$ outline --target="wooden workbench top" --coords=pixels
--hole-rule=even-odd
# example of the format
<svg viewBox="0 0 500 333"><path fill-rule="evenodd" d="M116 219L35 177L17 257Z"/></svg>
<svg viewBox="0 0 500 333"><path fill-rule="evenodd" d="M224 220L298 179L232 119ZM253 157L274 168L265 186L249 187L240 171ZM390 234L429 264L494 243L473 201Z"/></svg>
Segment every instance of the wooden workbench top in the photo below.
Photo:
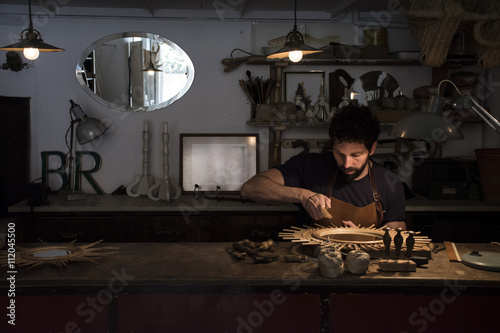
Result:
<svg viewBox="0 0 500 333"><path fill-rule="evenodd" d="M232 212L249 211L263 212L270 211L298 211L297 206L290 204L264 204L247 201L240 199L238 195L221 195L218 201L213 194L208 197L200 195L196 198L192 195L182 195L179 199L168 202L162 200L154 201L144 196L134 198L127 195L113 195L107 194L101 195L89 194L85 200L77 200L71 201L63 200L54 195L48 195L48 204L33 207L33 211L37 213L56 212L92 212L96 213L109 212L181 212L192 209L209 212L214 211ZM27 205L27 201L22 201L9 207L9 212L14 213L29 213L31 208Z"/></svg>
<svg viewBox="0 0 500 333"><path fill-rule="evenodd" d="M237 195L221 195L220 200L216 200L212 194L210 199L200 195L196 200L193 195L182 195L179 199L168 202L164 201L153 201L146 197L140 197L134 198L127 195L112 195L108 194L102 195L88 194L86 200L70 201L60 199L55 195L49 195L48 200L50 204L32 207L34 213L52 213L91 212L95 213L114 212L177 212L189 209L196 209L197 211L238 212L295 212L299 210L294 204L264 204L241 200ZM406 200L406 212L500 212L500 206L486 205L483 201L463 199L459 200L431 200L420 196ZM10 213L30 213L30 208L24 200L8 208Z"/></svg>
<svg viewBox="0 0 500 333"><path fill-rule="evenodd" d="M450 262L445 251L437 252L425 267L418 268L416 272L379 272L376 260L373 258L367 274L359 276L345 272L339 279L328 279L321 276L315 261L303 263L290 263L282 261L255 265L250 257L240 261L229 255L225 250L231 247L231 243L102 243L95 246L114 246L119 247L118 253L99 259L97 264L90 262L72 262L66 267L58 267L48 264L35 268L17 267L16 282L17 287L28 293L44 292L44 288L53 292L54 288L64 289L79 288L95 288L106 286L120 276L125 278L125 286L132 292L137 292L141 288L159 288L166 291L171 291L176 288L189 292L213 291L218 292L237 292L241 289L263 286L274 287L328 288L355 289L393 288L394 292L402 288L441 288L450 281L470 289L479 288L500 288L500 273L474 269L457 262ZM280 242L276 252L281 255L294 254L312 255L314 247L285 242ZM496 252L500 252L500 246L493 244L457 244L458 253L465 254L474 250ZM5 288L7 283L5 278L1 278L0 288ZM1 275L5 275L7 270L4 266Z"/></svg>

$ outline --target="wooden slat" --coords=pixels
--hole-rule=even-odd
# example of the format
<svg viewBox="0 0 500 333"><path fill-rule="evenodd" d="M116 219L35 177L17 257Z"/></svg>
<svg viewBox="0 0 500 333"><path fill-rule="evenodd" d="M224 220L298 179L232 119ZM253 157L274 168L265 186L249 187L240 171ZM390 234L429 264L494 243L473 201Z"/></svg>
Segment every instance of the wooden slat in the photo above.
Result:
<svg viewBox="0 0 500 333"><path fill-rule="evenodd" d="M461 262L461 258L456 248L455 243L447 241L445 241L444 244L450 261Z"/></svg>

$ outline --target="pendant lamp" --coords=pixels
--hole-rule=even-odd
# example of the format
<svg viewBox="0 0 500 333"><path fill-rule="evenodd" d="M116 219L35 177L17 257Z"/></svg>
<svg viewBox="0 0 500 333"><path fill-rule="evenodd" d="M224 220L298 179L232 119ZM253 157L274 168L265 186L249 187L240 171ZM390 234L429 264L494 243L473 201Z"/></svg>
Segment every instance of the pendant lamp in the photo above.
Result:
<svg viewBox="0 0 500 333"><path fill-rule="evenodd" d="M149 51L149 63L146 68L145 68L140 71L147 72L148 76L152 76L156 73L154 72L162 72L162 70L155 67L152 60L152 51Z"/></svg>
<svg viewBox="0 0 500 333"><path fill-rule="evenodd" d="M297 13L297 1L295 0L294 17L294 27L292 31L287 35L284 47L279 50L271 55L267 56L267 59L276 59L289 58L293 62L299 62L305 54L309 54L322 52L322 51L309 46L304 43L304 39L301 33L297 29L297 21L296 17Z"/></svg>
<svg viewBox="0 0 500 333"><path fill-rule="evenodd" d="M22 51L25 57L30 60L34 60L38 58L40 52L59 52L65 50L45 43L44 43L42 38L40 32L33 28L31 9L31 0L29 0L29 28L22 31L21 34L21 38L19 42L0 48L0 50L11 51Z"/></svg>

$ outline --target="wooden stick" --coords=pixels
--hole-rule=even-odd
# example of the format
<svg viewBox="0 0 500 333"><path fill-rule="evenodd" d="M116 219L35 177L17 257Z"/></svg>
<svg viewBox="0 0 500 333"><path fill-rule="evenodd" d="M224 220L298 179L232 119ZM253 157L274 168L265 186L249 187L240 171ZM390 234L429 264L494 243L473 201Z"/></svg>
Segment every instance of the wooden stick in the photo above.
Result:
<svg viewBox="0 0 500 333"><path fill-rule="evenodd" d="M246 94L250 101L254 104L256 104L255 100L254 99L249 92L248 89L247 85L241 80L239 81L240 85Z"/></svg>
<svg viewBox="0 0 500 333"><path fill-rule="evenodd" d="M456 248L455 243L447 241L445 241L444 244L450 261L452 261L461 262L461 258Z"/></svg>

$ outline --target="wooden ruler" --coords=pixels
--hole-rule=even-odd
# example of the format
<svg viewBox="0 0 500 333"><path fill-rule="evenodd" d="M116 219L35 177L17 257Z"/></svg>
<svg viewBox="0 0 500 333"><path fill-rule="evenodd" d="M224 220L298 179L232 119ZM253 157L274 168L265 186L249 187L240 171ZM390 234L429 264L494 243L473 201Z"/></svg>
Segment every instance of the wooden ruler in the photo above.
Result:
<svg viewBox="0 0 500 333"><path fill-rule="evenodd" d="M460 256L456 248L455 243L447 241L445 241L444 244L450 261L460 262L462 261Z"/></svg>

